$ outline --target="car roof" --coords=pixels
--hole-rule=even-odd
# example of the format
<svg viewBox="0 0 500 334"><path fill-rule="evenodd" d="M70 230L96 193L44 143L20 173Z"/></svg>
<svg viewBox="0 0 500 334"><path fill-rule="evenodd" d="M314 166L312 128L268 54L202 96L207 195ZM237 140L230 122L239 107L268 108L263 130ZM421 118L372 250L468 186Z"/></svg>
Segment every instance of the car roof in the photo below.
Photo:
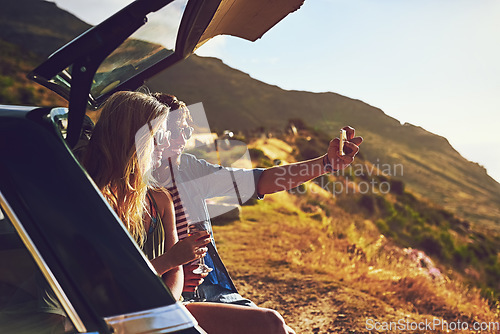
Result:
<svg viewBox="0 0 500 334"><path fill-rule="evenodd" d="M304 0L279 0L270 2L265 0L136 0L98 25L91 28L55 52L43 63L28 74L29 78L47 87L69 101L68 131L67 142L72 147L78 140L86 108L96 109L113 93L120 90L134 90L141 86L149 78L186 58L205 42L218 35L231 35L252 41L256 40L287 15L300 7ZM148 26L156 27L167 26L161 33L148 33Z"/></svg>

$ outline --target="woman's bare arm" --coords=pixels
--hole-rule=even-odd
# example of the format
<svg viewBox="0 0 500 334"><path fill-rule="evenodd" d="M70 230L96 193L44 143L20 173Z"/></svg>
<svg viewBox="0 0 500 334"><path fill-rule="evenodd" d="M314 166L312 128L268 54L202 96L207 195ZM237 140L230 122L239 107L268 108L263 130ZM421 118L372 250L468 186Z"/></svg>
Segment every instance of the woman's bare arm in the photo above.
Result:
<svg viewBox="0 0 500 334"><path fill-rule="evenodd" d="M173 202L169 194L161 190L152 192L152 196L157 204L158 212L161 218L163 224L165 235L165 253L150 261L158 274L162 276L165 283L169 288L175 297L179 298L183 290L184 282L182 264L188 263L204 256L207 251L206 245L211 241L208 232L198 232L178 242L177 232L175 222L175 216Z"/></svg>

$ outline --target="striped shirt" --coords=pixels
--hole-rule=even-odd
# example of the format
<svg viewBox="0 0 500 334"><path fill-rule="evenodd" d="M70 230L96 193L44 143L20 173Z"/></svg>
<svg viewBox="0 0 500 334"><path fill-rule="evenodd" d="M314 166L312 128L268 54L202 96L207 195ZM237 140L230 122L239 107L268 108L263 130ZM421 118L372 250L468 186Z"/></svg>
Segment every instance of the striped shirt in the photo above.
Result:
<svg viewBox="0 0 500 334"><path fill-rule="evenodd" d="M176 225L177 232L179 240L185 239L188 235L188 224L189 218L188 214L184 210L177 186L176 187L175 182L172 187L167 188L167 189L171 195L173 201L175 213Z"/></svg>

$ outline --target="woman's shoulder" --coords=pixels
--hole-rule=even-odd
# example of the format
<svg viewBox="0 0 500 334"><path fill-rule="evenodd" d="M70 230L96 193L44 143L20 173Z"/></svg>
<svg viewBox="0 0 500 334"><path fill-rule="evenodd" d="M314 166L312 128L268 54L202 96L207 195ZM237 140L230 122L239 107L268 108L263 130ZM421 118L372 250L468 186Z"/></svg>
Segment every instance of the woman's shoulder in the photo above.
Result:
<svg viewBox="0 0 500 334"><path fill-rule="evenodd" d="M172 198L170 194L166 189L162 188L151 188L149 191L150 196L151 196L155 203L157 207L158 212L163 216L166 211L171 211L173 207L173 202Z"/></svg>

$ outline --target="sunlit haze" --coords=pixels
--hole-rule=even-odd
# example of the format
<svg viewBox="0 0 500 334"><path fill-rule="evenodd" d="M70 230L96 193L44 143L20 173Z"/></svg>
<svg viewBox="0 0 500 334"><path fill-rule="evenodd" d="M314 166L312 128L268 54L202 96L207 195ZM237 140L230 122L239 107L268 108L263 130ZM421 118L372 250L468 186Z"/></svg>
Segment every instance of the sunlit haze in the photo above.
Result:
<svg viewBox="0 0 500 334"><path fill-rule="evenodd" d="M406 1L386 0L306 0L301 8L284 19L255 43L227 36L217 37L197 50L198 55L219 57L228 65L250 74L253 78L287 89L321 92L330 91L363 101L382 110L403 123L408 122L445 137L462 156L485 167L489 175L500 181L500 132L497 128L500 123L500 23L500 2L495 0L410 0ZM90 24L96 24L132 1L126 0L54 0L58 6L69 11Z"/></svg>

